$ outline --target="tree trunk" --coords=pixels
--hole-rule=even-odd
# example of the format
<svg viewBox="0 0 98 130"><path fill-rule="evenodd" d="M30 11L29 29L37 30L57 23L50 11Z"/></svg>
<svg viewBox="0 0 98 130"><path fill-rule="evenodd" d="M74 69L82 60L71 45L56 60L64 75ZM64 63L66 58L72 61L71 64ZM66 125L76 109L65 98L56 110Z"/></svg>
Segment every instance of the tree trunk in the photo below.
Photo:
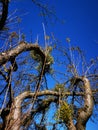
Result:
<svg viewBox="0 0 98 130"><path fill-rule="evenodd" d="M82 80L84 84L84 95L85 93L84 98L84 105L82 109L81 107L78 111L77 119L76 128L78 130L85 130L86 124L88 120L91 116L92 114L94 105L93 96L90 84L89 80L85 77L81 77L80 80Z"/></svg>
<svg viewBox="0 0 98 130"><path fill-rule="evenodd" d="M5 113L6 111L7 115L5 117L4 115L3 124L2 130L19 130L21 125L21 111L20 104L21 103L17 102L17 100L13 102L12 106L8 111L7 113L7 110L3 112Z"/></svg>
<svg viewBox="0 0 98 130"><path fill-rule="evenodd" d="M85 130L85 125L80 123L77 123L76 128L76 130Z"/></svg>
<svg viewBox="0 0 98 130"><path fill-rule="evenodd" d="M68 119L68 121L66 123L68 130L85 130L86 126L86 124L88 120L92 114L94 105L93 98L93 96L89 80L85 77L76 77L76 82L82 81L84 86L83 85L84 89L84 106L78 110L77 118L77 122L75 126L72 119Z"/></svg>

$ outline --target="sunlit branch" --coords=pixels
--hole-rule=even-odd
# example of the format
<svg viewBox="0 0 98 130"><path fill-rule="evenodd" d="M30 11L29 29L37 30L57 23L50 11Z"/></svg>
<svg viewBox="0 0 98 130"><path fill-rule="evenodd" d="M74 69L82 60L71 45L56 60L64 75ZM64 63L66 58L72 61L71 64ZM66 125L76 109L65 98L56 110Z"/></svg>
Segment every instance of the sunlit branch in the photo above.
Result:
<svg viewBox="0 0 98 130"><path fill-rule="evenodd" d="M44 62L45 56L45 55L43 51L41 49L37 44L28 44L24 42L20 42L18 46L10 50L0 54L0 66L4 64L9 61L10 61L15 57L16 57L21 53L27 51L29 51L34 50L38 52L38 53L41 57Z"/></svg>

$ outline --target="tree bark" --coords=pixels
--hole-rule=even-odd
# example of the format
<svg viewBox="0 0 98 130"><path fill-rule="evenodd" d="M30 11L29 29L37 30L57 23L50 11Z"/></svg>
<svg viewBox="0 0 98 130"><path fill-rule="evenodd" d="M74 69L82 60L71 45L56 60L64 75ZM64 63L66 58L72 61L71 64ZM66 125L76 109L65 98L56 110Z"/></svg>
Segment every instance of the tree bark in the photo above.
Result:
<svg viewBox="0 0 98 130"><path fill-rule="evenodd" d="M7 115L4 117L2 130L19 130L21 125L21 107L20 102L19 102L16 100L14 100L14 101L11 108L9 110L8 115Z"/></svg>
<svg viewBox="0 0 98 130"><path fill-rule="evenodd" d="M81 107L78 111L77 121L76 125L76 129L79 130L85 130L86 124L88 120L92 114L94 105L93 96L90 84L89 80L85 77L81 77L80 80L83 81L84 85L84 94L85 92L84 99L84 105L82 109Z"/></svg>
<svg viewBox="0 0 98 130"><path fill-rule="evenodd" d="M28 51L34 50L37 51L37 52L41 57L44 62L45 56L45 54L40 47L36 44L28 44L24 42L20 42L18 46L8 51L4 52L0 54L0 66L4 64L9 61L10 61L14 58L18 56L19 54L23 52Z"/></svg>
<svg viewBox="0 0 98 130"><path fill-rule="evenodd" d="M77 121L76 125L74 125L73 120L74 119L69 118L65 123L68 129L69 130L85 130L86 126L86 124L88 120L92 114L94 105L93 96L89 80L85 77L76 77L75 84L78 82L82 81L84 86L83 85L84 89L84 106L78 110L77 119Z"/></svg>
<svg viewBox="0 0 98 130"><path fill-rule="evenodd" d="M67 123L66 124L66 125L68 129L69 130L76 130L76 128L74 124L72 119L69 119Z"/></svg>
<svg viewBox="0 0 98 130"><path fill-rule="evenodd" d="M72 118L68 119L67 123L66 121L65 123L68 129L69 130L85 130L86 124L88 120L92 114L94 104L93 101L93 96L92 91L91 89L89 80L85 77L77 78L80 80L84 83L84 104L83 108L79 109L78 111L77 122L75 126ZM35 94L36 93L29 92L31 91L27 91L25 92L24 92L17 96L14 100L12 104L12 106L9 111L8 109L8 114L5 117L3 121L4 121L3 128L2 130L19 130L21 126L23 121L22 117L23 117L21 110L21 104L24 99L29 98L33 98ZM59 96L59 92L46 90L44 91L39 92L38 91L37 96L49 95L58 97ZM71 95L73 94L69 92L66 92L62 94L68 96ZM83 97L83 93L78 93L77 95L81 95L82 94ZM7 109L6 111L3 113L7 112ZM29 116L29 113L28 114Z"/></svg>
<svg viewBox="0 0 98 130"><path fill-rule="evenodd" d="M2 130L19 130L23 124L27 117L28 119L31 115L29 114L32 114L33 111L32 110L28 110L25 115L21 112L21 105L23 100L29 97L29 98L33 98L35 94L36 93L28 92L30 91L26 92L25 92L21 94L15 98L12 104L12 107L11 107L7 116L5 116L3 121L4 121ZM47 104L42 105L44 106L40 105L35 112L36 114L37 110L39 112L46 108L47 106ZM37 96L43 96L46 92L46 95L49 94L51 94L49 93L53 91L45 92L44 90L43 92L38 92ZM49 105L51 102L54 102L58 100L54 98L53 100L52 97L49 101Z"/></svg>

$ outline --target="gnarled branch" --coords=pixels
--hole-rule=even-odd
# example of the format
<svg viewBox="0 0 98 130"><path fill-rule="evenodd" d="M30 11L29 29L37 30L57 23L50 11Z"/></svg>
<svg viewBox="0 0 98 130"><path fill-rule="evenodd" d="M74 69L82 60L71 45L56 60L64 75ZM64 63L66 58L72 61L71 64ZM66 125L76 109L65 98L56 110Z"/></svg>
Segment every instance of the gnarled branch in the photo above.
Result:
<svg viewBox="0 0 98 130"><path fill-rule="evenodd" d="M41 48L36 44L28 44L24 42L21 42L18 46L10 50L0 54L0 66L1 66L7 62L12 60L12 59L16 57L21 53L26 51L30 51L33 50L37 51L37 52L41 57L44 62L45 56L45 55Z"/></svg>
<svg viewBox="0 0 98 130"><path fill-rule="evenodd" d="M93 99L93 95L90 84L89 80L85 77L79 77L81 78L77 78L77 79L82 81L84 85L84 94L85 92L84 99L84 105L82 109L81 107L78 111L77 120L76 126L77 130L85 130L85 127L88 120L92 114L93 110L94 103Z"/></svg>

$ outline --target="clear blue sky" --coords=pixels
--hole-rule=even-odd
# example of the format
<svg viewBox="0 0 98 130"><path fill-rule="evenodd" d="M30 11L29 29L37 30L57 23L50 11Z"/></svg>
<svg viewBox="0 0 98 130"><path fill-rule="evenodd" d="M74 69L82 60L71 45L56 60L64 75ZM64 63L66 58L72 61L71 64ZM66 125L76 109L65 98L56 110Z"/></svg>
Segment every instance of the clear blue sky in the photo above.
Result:
<svg viewBox="0 0 98 130"><path fill-rule="evenodd" d="M46 0L45 2L49 3L50 6L53 5L55 9L57 17L61 20L63 20L66 22L63 24L59 23L61 22L55 21L53 25L49 24L48 25L46 28L46 31L50 33L53 32L54 32L55 36L63 42L61 43L65 42L66 37L70 37L71 41L72 44L80 46L86 53L88 58L92 57L97 56L98 42L98 0ZM20 10L19 11L20 17L21 15L23 19L21 27L22 27L22 31L24 31L28 36L30 39L30 31L32 30L33 41L36 37L38 34L40 39L41 38L43 31L42 25L43 19L38 15L40 15L39 10L32 2L32 0L17 0L17 1L15 0L13 3L15 9L15 7ZM25 14L23 17L22 14ZM50 23L50 21L47 22ZM11 9L12 11L12 6Z"/></svg>
<svg viewBox="0 0 98 130"><path fill-rule="evenodd" d="M71 39L71 43L74 45L77 45L80 46L85 52L88 60L89 59L92 57L98 56L98 0L42 0L48 3L49 1L49 6L51 6L53 5L55 9L57 17L62 21L63 19L64 23L65 24L62 24L58 21L54 22L54 24L48 24L47 28L46 26L46 31L50 34L52 31L58 39L62 41L62 46L65 41L66 37L68 37ZM44 22L42 18L38 15L40 14L38 8L33 4L31 0L15 0L13 3L13 7L11 7L11 10L17 8L20 16L21 16L23 21L22 22L21 27L23 32L26 33L26 34L28 41L31 39L30 32L32 29L32 36L33 42L36 38L38 34L40 40L42 36L43 38L43 33L42 22ZM98 124L93 124L89 121L88 125L87 126L87 130L97 130L98 128ZM22 15L26 13L26 15ZM51 21L47 22L50 23L50 22Z"/></svg>

